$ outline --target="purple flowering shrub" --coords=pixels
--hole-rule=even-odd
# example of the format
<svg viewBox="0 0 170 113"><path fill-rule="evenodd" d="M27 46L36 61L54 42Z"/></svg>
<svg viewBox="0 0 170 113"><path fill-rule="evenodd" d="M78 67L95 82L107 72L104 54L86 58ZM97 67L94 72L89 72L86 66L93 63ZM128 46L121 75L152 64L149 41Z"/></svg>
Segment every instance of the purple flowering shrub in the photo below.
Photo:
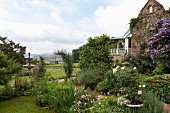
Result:
<svg viewBox="0 0 170 113"><path fill-rule="evenodd" d="M170 18L168 19L166 19L162 18L164 19L159 19L156 23L155 28L156 28L155 32L156 31L150 39L149 37L148 44L148 51L149 53L158 55L161 54L170 54Z"/></svg>
<svg viewBox="0 0 170 113"><path fill-rule="evenodd" d="M170 18L168 19L163 18L158 20L157 21L155 25L155 32L152 36L152 37L148 39L148 51L151 55L156 62L157 60L157 68L154 68L157 70L153 70L157 72L158 71L162 71L166 73L169 73L170 71L167 70L170 70ZM160 67L163 67L158 65L160 64L162 64L166 67L165 68L160 70Z"/></svg>

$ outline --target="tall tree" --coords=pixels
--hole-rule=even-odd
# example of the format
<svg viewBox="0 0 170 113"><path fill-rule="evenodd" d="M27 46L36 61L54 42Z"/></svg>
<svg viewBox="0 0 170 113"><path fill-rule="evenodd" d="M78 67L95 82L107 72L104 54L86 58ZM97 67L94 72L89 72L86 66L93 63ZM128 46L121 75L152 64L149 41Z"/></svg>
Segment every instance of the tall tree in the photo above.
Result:
<svg viewBox="0 0 170 113"><path fill-rule="evenodd" d="M112 61L110 55L109 48L111 41L109 36L105 35L100 35L102 36L93 37L95 38L90 37L88 40L88 42L84 45L82 47L80 54L80 60L79 64L81 69L86 68L92 67L96 67L97 65L97 67L102 66L105 68L109 68L111 61Z"/></svg>
<svg viewBox="0 0 170 113"><path fill-rule="evenodd" d="M7 55L9 59L12 59L21 64L23 64L25 62L24 57L24 55L26 51L26 47L21 46L20 43L17 44L11 40L7 39L7 37L1 37L0 35L0 43L1 41L0 46L0 50L3 54Z"/></svg>
<svg viewBox="0 0 170 113"><path fill-rule="evenodd" d="M73 61L74 63L78 63L79 61L80 54L81 48L80 46L78 49L76 49L72 50Z"/></svg>

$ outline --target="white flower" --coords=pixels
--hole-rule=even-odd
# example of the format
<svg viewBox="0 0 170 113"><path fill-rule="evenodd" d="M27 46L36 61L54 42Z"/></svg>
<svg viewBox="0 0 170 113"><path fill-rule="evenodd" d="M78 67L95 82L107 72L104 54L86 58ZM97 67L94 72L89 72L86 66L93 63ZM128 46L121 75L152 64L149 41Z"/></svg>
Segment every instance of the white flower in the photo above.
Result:
<svg viewBox="0 0 170 113"><path fill-rule="evenodd" d="M145 86L147 85L142 85L143 88L147 87Z"/></svg>
<svg viewBox="0 0 170 113"><path fill-rule="evenodd" d="M141 85L138 86L141 87Z"/></svg>
<svg viewBox="0 0 170 113"><path fill-rule="evenodd" d="M115 68L118 69L120 66L119 65Z"/></svg>
<svg viewBox="0 0 170 113"><path fill-rule="evenodd" d="M140 91L139 89L138 94L141 95L142 93L141 89Z"/></svg>
<svg viewBox="0 0 170 113"><path fill-rule="evenodd" d="M132 69L136 70L138 68L135 67Z"/></svg>
<svg viewBox="0 0 170 113"><path fill-rule="evenodd" d="M126 67L121 67L122 70L126 69L124 68Z"/></svg>
<svg viewBox="0 0 170 113"><path fill-rule="evenodd" d="M117 70L115 67L113 70L113 72L114 74Z"/></svg>

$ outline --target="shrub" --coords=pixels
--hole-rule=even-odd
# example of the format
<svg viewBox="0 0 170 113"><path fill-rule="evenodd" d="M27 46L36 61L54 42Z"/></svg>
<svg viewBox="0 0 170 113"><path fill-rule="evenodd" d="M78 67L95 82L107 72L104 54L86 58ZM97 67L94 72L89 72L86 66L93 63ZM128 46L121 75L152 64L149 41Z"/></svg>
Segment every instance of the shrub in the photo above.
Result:
<svg viewBox="0 0 170 113"><path fill-rule="evenodd" d="M13 88L9 85L5 86L1 86L0 91L0 101L12 99L15 95L15 92Z"/></svg>
<svg viewBox="0 0 170 113"><path fill-rule="evenodd" d="M144 100L144 106L142 107L137 111L131 111L130 113L134 112L134 113L138 112L136 113L163 113L164 112L163 107L163 105L159 100L155 93L151 91L146 92L143 96Z"/></svg>
<svg viewBox="0 0 170 113"><path fill-rule="evenodd" d="M61 112L67 113L67 112L73 103L73 102L75 99L74 92L74 88L71 86L67 86L69 85L61 84L63 85L59 85L55 86L55 88L51 90L50 91L49 96L50 94L49 98L49 102L56 110L58 112L63 113Z"/></svg>
<svg viewBox="0 0 170 113"><path fill-rule="evenodd" d="M32 92L33 84L30 83L28 79L21 79L20 82L21 83L17 86L16 84L15 91L15 96L25 96L32 95Z"/></svg>
<svg viewBox="0 0 170 113"><path fill-rule="evenodd" d="M91 107L96 100L95 96L91 93L91 95L88 90L76 90L75 93L75 97L76 97L73 105L71 106L70 111L70 112L77 113L84 113L89 112L88 109L89 108Z"/></svg>
<svg viewBox="0 0 170 113"><path fill-rule="evenodd" d="M168 66L169 65L165 62L159 62L158 64L153 71L153 75L162 75L168 72L168 69L170 69Z"/></svg>
<svg viewBox="0 0 170 113"><path fill-rule="evenodd" d="M84 69L78 72L77 78L79 83L80 83L80 84L85 86L85 88L86 90L89 86L93 91L94 89L97 85L103 78L103 71L102 73L101 69L97 68L87 68L89 69Z"/></svg>
<svg viewBox="0 0 170 113"><path fill-rule="evenodd" d="M114 75L112 70L109 70L109 71L105 73L105 79L103 81L99 82L97 86L97 90L103 93L107 94L108 93L117 95L117 94L119 91L120 87L121 88L120 84L121 86L120 81L119 83L116 75L115 77L115 73Z"/></svg>
<svg viewBox="0 0 170 113"><path fill-rule="evenodd" d="M131 55L127 55L125 56L123 61L129 63L130 66L138 68L137 69L138 73L144 74L148 74L153 73L151 72L155 69L155 65L156 65L154 61L153 63L153 60L149 54L143 54L135 56Z"/></svg>
<svg viewBox="0 0 170 113"><path fill-rule="evenodd" d="M56 108L54 109L58 112L62 112L67 113L68 109L70 108L73 103L73 102L75 99L74 93L74 89L72 85L73 84L68 83L69 81L63 84L62 82L62 84L53 82L51 83L47 83L47 81L45 80L41 81L39 81L35 87L34 90L34 94L36 97L36 101L37 105L42 106L51 107Z"/></svg>
<svg viewBox="0 0 170 113"><path fill-rule="evenodd" d="M159 96L161 100L167 103L170 103L170 84L168 82L160 80L159 82L155 83L148 83L147 88L148 91L152 90L157 96Z"/></svg>
<svg viewBox="0 0 170 113"><path fill-rule="evenodd" d="M122 106L118 105L116 100L112 99L114 98L110 96L111 97L106 97L101 100L96 101L93 106L92 105L89 109L88 107L89 113L118 113L119 112L124 113L125 112L125 108Z"/></svg>

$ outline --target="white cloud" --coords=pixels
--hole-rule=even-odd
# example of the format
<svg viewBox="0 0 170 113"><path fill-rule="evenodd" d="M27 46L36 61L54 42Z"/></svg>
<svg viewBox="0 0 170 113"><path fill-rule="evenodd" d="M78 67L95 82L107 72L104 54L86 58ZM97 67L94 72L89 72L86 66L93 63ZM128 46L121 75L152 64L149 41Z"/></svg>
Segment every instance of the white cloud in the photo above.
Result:
<svg viewBox="0 0 170 113"><path fill-rule="evenodd" d="M53 24L46 22L46 24L35 24L34 22L30 22L33 24L19 23L9 21L5 21L4 17L8 17L12 13L0 8L0 36L6 36L24 46L27 46L27 52L38 53L48 52L52 52L57 49L65 49L69 50L77 48L87 42L87 38L92 37L98 36L104 34L111 36L117 36L115 37L123 36L128 28L128 24L131 18L136 18L138 14L147 1L148 0L122 0L115 4L114 0L108 0L109 5L105 6L101 4L95 11L92 16L88 16L80 17L74 21L70 22L64 21L64 17L63 14L71 14L78 10L78 4L83 3L79 0L73 0L73 2L66 0L56 0L57 4L51 1L47 0L30 0L25 3L29 3L28 7L23 7L18 0L15 7L19 10L28 12L31 7L33 11L37 8L43 16L42 17L50 16L56 22L51 22L55 24ZM170 6L168 0L157 0L164 5L166 9ZM49 14L43 12L45 9ZM88 2L88 0L82 2L84 3ZM44 19L39 17L38 19ZM82 11L78 13L83 13ZM38 14L38 12L34 11ZM92 1L95 2L97 1ZM33 13L35 12L30 12Z"/></svg>
<svg viewBox="0 0 170 113"><path fill-rule="evenodd" d="M0 19L3 19L8 17L9 15L8 11L4 10L0 8Z"/></svg>
<svg viewBox="0 0 170 113"><path fill-rule="evenodd" d="M17 0L14 0L13 3L16 9L20 11L21 12L26 13L30 13L31 11L31 9L25 6L27 5L23 4L23 1L18 2Z"/></svg>
<svg viewBox="0 0 170 113"><path fill-rule="evenodd" d="M128 28L129 24L131 18L136 18L138 15L140 11L144 6L146 4L147 0L129 0L123 0L118 3L115 4L113 1L107 1L111 3L107 6L106 7L102 6L98 6L92 17L83 17L80 21L79 19L78 25L80 28L88 32L93 32L102 34L102 33L118 37L123 36L126 32ZM164 9L168 9L168 5L169 7L170 5L168 1L170 0L157 0L166 8Z"/></svg>
<svg viewBox="0 0 170 113"><path fill-rule="evenodd" d="M51 12L50 14L53 19L59 24L64 24L64 22L62 18L59 13L55 12Z"/></svg>

